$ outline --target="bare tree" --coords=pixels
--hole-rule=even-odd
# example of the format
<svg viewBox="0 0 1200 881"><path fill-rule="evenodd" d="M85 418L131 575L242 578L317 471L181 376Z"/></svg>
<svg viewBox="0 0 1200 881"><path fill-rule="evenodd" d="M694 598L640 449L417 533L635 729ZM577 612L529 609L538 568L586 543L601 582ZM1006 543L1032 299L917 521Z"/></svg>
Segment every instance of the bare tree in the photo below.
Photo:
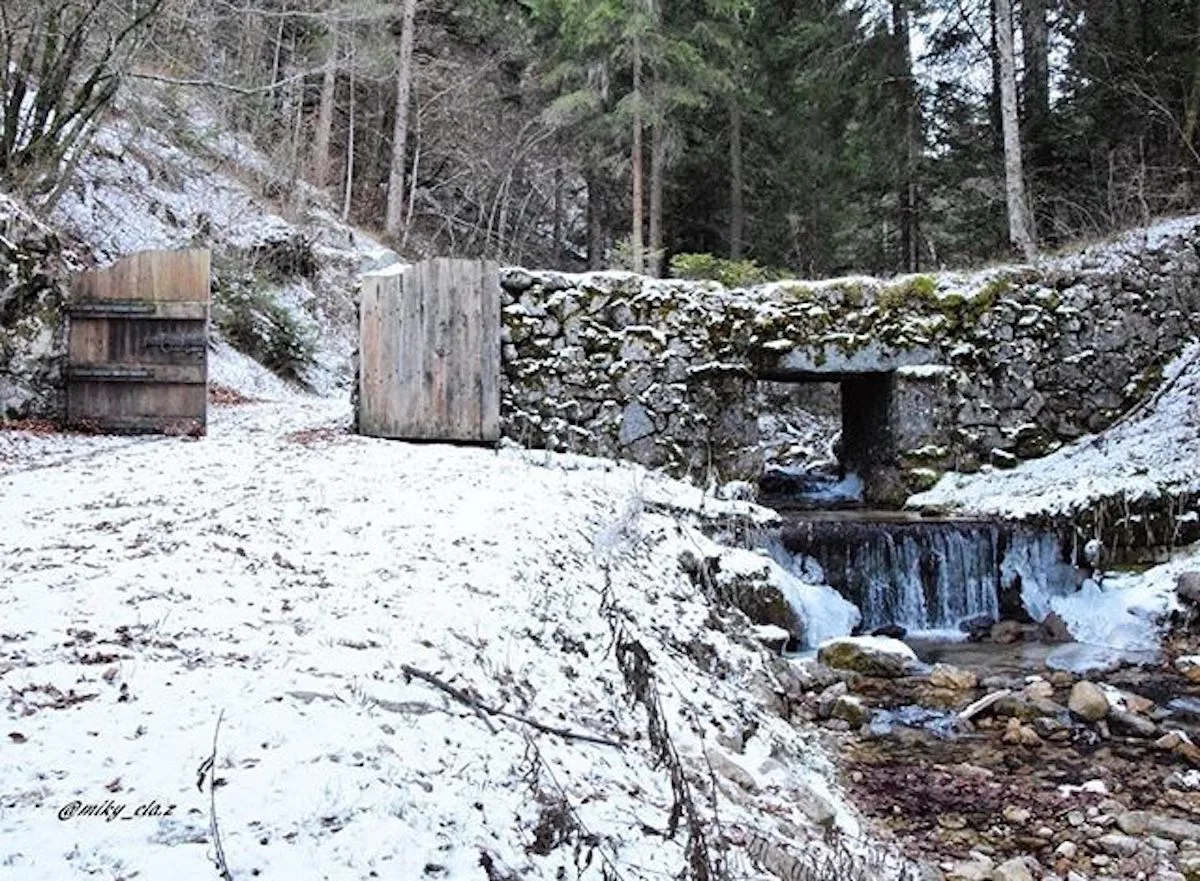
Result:
<svg viewBox="0 0 1200 881"><path fill-rule="evenodd" d="M28 193L41 194L44 209L48 211L104 111L116 94L122 72L136 54L140 36L162 6L163 0L152 0L133 12L103 7L101 0L25 0L17 4L0 1L0 101L4 105L0 119L0 184Z"/></svg>
<svg viewBox="0 0 1200 881"><path fill-rule="evenodd" d="M635 37L633 49L633 114L631 160L632 196L631 252L633 272L642 273L645 269L643 238L644 207L643 200L643 125L642 102L642 58L640 45Z"/></svg>
<svg viewBox="0 0 1200 881"><path fill-rule="evenodd" d="M320 187L327 186L330 171L331 161L330 152L332 137L337 68L338 39L335 33L330 35L325 69L322 76L322 85L313 145L312 166L313 183Z"/></svg>
<svg viewBox="0 0 1200 881"><path fill-rule="evenodd" d="M1000 74L1001 120L1003 133L1005 165L1005 186L1010 235L1010 239L1026 260L1033 260L1037 253L1032 222L1025 193L1017 100L1012 6L1010 0L995 0L995 34Z"/></svg>
<svg viewBox="0 0 1200 881"><path fill-rule="evenodd" d="M413 75L413 49L417 0L403 0L399 54L396 77L396 100L392 142L392 150L387 198L385 230L392 236L398 236L401 231L405 206L404 193L409 107Z"/></svg>

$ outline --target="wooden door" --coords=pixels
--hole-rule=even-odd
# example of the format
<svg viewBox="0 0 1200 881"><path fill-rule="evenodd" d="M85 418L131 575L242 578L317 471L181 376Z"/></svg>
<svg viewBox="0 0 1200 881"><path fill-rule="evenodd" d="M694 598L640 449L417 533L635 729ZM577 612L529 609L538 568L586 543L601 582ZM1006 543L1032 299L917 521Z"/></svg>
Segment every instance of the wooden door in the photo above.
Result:
<svg viewBox="0 0 1200 881"><path fill-rule="evenodd" d="M207 358L210 256L207 250L141 252L127 257L106 268L82 273L76 281L68 310L67 423L108 433L160 432L198 435L206 432L207 402Z"/></svg>
<svg viewBox="0 0 1200 881"><path fill-rule="evenodd" d="M359 431L367 435L403 439L490 442L499 439L500 290L497 264L487 261L438 258L392 271L385 270L363 276L360 314Z"/></svg>

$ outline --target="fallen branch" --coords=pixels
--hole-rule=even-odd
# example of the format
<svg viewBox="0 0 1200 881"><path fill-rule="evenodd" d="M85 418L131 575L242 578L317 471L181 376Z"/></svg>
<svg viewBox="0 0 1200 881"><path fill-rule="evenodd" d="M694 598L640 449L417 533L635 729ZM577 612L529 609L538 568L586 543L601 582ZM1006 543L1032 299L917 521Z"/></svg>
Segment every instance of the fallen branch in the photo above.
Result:
<svg viewBox="0 0 1200 881"><path fill-rule="evenodd" d="M217 755L219 731L224 712L223 708L219 715L214 732L212 752L209 758L201 766L199 780L203 781L204 771L208 772L210 787L210 832L212 837L214 852L214 861L222 881L235 881L228 866L220 837L215 804L215 791L217 784L215 764Z"/></svg>
<svg viewBox="0 0 1200 881"><path fill-rule="evenodd" d="M557 792L560 801L566 808L578 832L593 840L597 851L611 873L610 877L620 881L625 881L616 863L600 846L601 837L591 832L568 797L565 789L558 781L549 765L544 761L539 749L532 739L526 736L527 749L532 751L534 759L531 773L535 787L542 770L544 771Z"/></svg>
<svg viewBox="0 0 1200 881"><path fill-rule="evenodd" d="M489 716L507 718L521 723L541 732L563 737L567 739L588 742L620 749L622 744L613 740L556 726L547 725L538 721L491 706L432 674L403 663L400 668L407 676L422 680L450 696L461 703Z"/></svg>

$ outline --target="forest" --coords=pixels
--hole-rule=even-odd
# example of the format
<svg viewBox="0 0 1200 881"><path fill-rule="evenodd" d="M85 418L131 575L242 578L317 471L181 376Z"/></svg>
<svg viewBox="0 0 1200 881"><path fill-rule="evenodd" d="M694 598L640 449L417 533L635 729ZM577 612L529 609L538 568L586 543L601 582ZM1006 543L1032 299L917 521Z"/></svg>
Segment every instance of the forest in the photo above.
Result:
<svg viewBox="0 0 1200 881"><path fill-rule="evenodd" d="M709 276L737 282L790 275L891 274L1032 256L1195 207L1200 158L1200 0L891 0L397 0L0 0L0 187L49 212L105 114L137 112L123 97L151 86L202 93L228 127L251 135L290 182L322 188L342 218L381 235L405 254L482 255L520 264L567 269L623 267L654 275ZM290 195L276 183L274 196L286 212Z"/></svg>

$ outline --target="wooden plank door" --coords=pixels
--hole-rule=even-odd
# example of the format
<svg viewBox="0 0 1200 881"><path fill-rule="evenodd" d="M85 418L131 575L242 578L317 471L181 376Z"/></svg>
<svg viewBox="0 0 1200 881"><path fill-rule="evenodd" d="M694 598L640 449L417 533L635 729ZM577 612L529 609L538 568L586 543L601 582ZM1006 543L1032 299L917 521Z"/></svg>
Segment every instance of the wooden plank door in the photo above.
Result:
<svg viewBox="0 0 1200 881"><path fill-rule="evenodd" d="M498 266L489 261L436 258L395 271L386 270L363 276L360 315L359 430L366 435L400 439L490 442L499 439L500 297Z"/></svg>
<svg viewBox="0 0 1200 881"><path fill-rule="evenodd" d="M83 273L77 278L68 308L67 423L110 433L160 432L199 435L207 430L207 358L210 255L207 250L180 251L148 251L125 257L110 267Z"/></svg>

